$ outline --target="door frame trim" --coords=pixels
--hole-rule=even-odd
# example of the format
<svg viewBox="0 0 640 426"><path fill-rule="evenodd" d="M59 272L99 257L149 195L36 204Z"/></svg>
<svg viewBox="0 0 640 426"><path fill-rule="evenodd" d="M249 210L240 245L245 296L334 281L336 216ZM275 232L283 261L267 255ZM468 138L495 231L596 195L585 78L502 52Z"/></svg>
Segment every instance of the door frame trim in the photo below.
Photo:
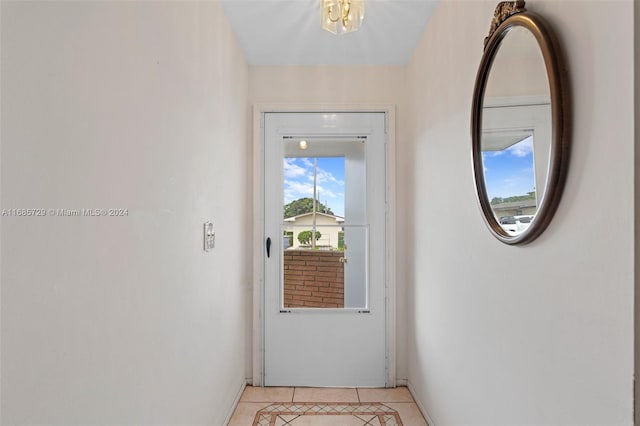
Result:
<svg viewBox="0 0 640 426"><path fill-rule="evenodd" d="M265 113L365 113L370 112L385 113L387 137L386 148L386 182L387 204L386 227L386 319L387 387L396 387L396 232L396 141L395 136L396 104L341 104L255 103L253 109L252 162L250 168L253 172L252 181L252 241L253 265L252 284L250 288L252 292L252 377L248 381L253 383L253 386L264 386L264 319L263 312L264 300L263 296L264 280L264 204L265 191L262 184L264 175L263 160L264 134L263 130Z"/></svg>

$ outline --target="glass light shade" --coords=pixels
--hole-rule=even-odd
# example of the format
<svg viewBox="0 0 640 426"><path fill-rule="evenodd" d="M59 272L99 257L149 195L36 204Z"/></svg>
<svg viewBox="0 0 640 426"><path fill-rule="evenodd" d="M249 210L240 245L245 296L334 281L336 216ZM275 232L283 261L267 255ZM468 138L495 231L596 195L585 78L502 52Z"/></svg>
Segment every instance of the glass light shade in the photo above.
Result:
<svg viewBox="0 0 640 426"><path fill-rule="evenodd" d="M322 28L334 34L342 34L352 32L358 30L364 18L364 0L321 0L321 8Z"/></svg>

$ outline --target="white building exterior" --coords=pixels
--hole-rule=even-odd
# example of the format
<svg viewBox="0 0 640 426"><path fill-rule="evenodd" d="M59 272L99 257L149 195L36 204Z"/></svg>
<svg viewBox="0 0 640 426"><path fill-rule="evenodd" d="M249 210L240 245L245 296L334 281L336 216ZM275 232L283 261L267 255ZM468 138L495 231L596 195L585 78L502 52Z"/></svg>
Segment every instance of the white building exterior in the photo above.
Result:
<svg viewBox="0 0 640 426"><path fill-rule="evenodd" d="M343 230L341 225L343 224L345 218L323 213L315 212L316 230L321 233L321 237L317 240L316 245L321 248L332 248L337 249L338 245L339 233ZM298 239L299 232L312 230L313 226L314 216L312 212L284 219L285 225L284 231L293 233L293 244L290 248L300 248L301 245Z"/></svg>

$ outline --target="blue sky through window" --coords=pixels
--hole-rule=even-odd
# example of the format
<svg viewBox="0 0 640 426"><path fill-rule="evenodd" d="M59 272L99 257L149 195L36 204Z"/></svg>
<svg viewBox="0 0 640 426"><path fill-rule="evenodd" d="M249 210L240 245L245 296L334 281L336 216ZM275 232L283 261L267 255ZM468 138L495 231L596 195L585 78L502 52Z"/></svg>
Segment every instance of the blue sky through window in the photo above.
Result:
<svg viewBox="0 0 640 426"><path fill-rule="evenodd" d="M501 151L485 151L482 153L485 181L489 199L496 197L504 198L514 196L525 195L529 192L535 191L535 180L533 156L533 137L531 136L522 141L511 146Z"/></svg>
<svg viewBox="0 0 640 426"><path fill-rule="evenodd" d="M326 205L338 216L344 216L344 184L345 162L344 157L317 157L317 189L320 202ZM284 203L286 204L297 199L306 197L313 198L314 158L284 158Z"/></svg>

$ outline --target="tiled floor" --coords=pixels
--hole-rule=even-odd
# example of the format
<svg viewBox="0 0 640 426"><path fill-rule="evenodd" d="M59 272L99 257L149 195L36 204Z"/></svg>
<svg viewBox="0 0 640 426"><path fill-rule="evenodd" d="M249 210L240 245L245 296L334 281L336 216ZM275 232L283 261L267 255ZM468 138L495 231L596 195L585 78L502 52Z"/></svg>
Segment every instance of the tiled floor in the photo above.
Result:
<svg viewBox="0 0 640 426"><path fill-rule="evenodd" d="M391 389L347 388L292 388L276 387L264 388L247 386L228 426L310 426L397 426L428 426L406 387Z"/></svg>

